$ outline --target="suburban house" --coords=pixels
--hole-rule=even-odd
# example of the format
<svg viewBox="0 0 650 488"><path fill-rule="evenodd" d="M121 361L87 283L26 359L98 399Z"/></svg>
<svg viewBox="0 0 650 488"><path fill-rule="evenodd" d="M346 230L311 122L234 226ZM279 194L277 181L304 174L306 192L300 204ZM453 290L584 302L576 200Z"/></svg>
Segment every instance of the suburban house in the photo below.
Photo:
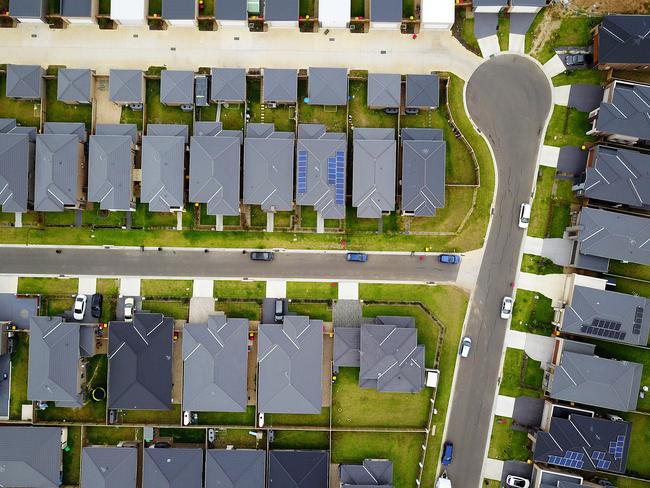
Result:
<svg viewBox="0 0 650 488"><path fill-rule="evenodd" d="M472 9L474 13L480 13L478 14L489 13L498 14L502 10L508 7L508 0L473 0L472 5Z"/></svg>
<svg viewBox="0 0 650 488"><path fill-rule="evenodd" d="M12 18L21 23L44 23L47 10L47 0L9 0L9 13Z"/></svg>
<svg viewBox="0 0 650 488"><path fill-rule="evenodd" d="M109 77L109 94L110 100L119 105L138 104L144 104L145 82L142 70L115 69L111 69Z"/></svg>
<svg viewBox="0 0 650 488"><path fill-rule="evenodd" d="M212 68L211 73L211 93L210 98L212 102L244 102L246 99L246 70L238 68Z"/></svg>
<svg viewBox="0 0 650 488"><path fill-rule="evenodd" d="M44 134L74 135L77 136L79 143L84 144L87 142L87 132L85 124L81 122L45 122L44 127Z"/></svg>
<svg viewBox="0 0 650 488"><path fill-rule="evenodd" d="M596 345L556 338L552 362L544 379L544 387L549 397L558 400L607 409L622 411L631 411L636 409L643 365L638 363L601 358L595 355Z"/></svg>
<svg viewBox="0 0 650 488"><path fill-rule="evenodd" d="M132 136L126 135L91 135L89 146L88 189L88 202L99 202L101 210L120 211L134 211L136 207L133 189L133 182L135 147Z"/></svg>
<svg viewBox="0 0 650 488"><path fill-rule="evenodd" d="M158 488L162 487L179 488L201 487L203 479L203 448L168 448L166 449L144 449L142 481L142 488Z"/></svg>
<svg viewBox="0 0 650 488"><path fill-rule="evenodd" d="M136 26L147 25L147 18L148 14L149 0L111 0L110 5L110 18L119 25L130 26Z"/></svg>
<svg viewBox="0 0 650 488"><path fill-rule="evenodd" d="M125 135L130 137L134 145L138 145L138 130L136 124L96 124L95 131L95 135L106 135L121 136Z"/></svg>
<svg viewBox="0 0 650 488"><path fill-rule="evenodd" d="M269 453L268 488L285 488L289 487L306 488L329 488L329 453L325 451L305 450L271 450Z"/></svg>
<svg viewBox="0 0 650 488"><path fill-rule="evenodd" d="M583 479L580 475L571 474L551 469L543 468L534 463L531 481L531 488L578 488L583 486Z"/></svg>
<svg viewBox="0 0 650 488"><path fill-rule="evenodd" d="M269 27L276 28L294 28L298 26L299 8L299 0L264 0L264 8L263 17Z"/></svg>
<svg viewBox="0 0 650 488"><path fill-rule="evenodd" d="M401 105L401 74L368 73L367 98L367 107L373 109L379 109L392 108L399 109Z"/></svg>
<svg viewBox="0 0 650 488"><path fill-rule="evenodd" d="M546 0L511 0L511 4L509 10L509 14L537 14L541 9L547 5L548 1Z"/></svg>
<svg viewBox="0 0 650 488"><path fill-rule="evenodd" d="M248 339L249 320L240 318L229 318L224 315L209 315L207 323L199 324L192 323L184 325L183 344L183 411L245 412L248 404L247 387Z"/></svg>
<svg viewBox="0 0 650 488"><path fill-rule="evenodd" d="M595 65L601 69L640 70L650 68L650 38L647 34L650 30L650 15L607 15L596 29L593 52Z"/></svg>
<svg viewBox="0 0 650 488"><path fill-rule="evenodd" d="M455 20L455 0L421 0L420 23L420 29L425 31L432 30L451 30Z"/></svg>
<svg viewBox="0 0 650 488"><path fill-rule="evenodd" d="M134 315L132 322L111 321L110 326L108 364L108 407L112 409L127 409L169 410L171 406L172 386L172 348L174 319L158 313L145 313L139 312Z"/></svg>
<svg viewBox="0 0 650 488"><path fill-rule="evenodd" d="M327 1L318 1L318 19L321 27L325 29L345 29L347 28L351 18L351 0L331 0Z"/></svg>
<svg viewBox="0 0 650 488"><path fill-rule="evenodd" d="M323 353L323 325L321 320L313 320L305 316L285 316L283 324L260 324L258 332L258 391L257 408L260 413L320 414L322 409ZM276 486L288 486L280 484Z"/></svg>
<svg viewBox="0 0 650 488"><path fill-rule="evenodd" d="M587 472L605 471L624 474L628 455L632 425L625 421L614 421L594 416L594 412L545 402L542 419L541 431L537 432L533 446L533 461L543 465L557 466Z"/></svg>
<svg viewBox="0 0 650 488"><path fill-rule="evenodd" d="M190 105L194 104L194 73L190 71L162 70L161 74L160 95L160 102L165 105L173 106Z"/></svg>
<svg viewBox="0 0 650 488"><path fill-rule="evenodd" d="M579 197L617 204L622 204L646 210L650 209L650 155L633 150L598 145L593 147L589 152L585 173L581 175L578 183L574 185L573 189Z"/></svg>
<svg viewBox="0 0 650 488"><path fill-rule="evenodd" d="M214 9L214 16L219 27L246 27L248 20L248 0L217 0Z"/></svg>
<svg viewBox="0 0 650 488"><path fill-rule="evenodd" d="M395 189L396 151L395 130L390 128L353 128L353 178L352 205L357 208L357 218L381 218L384 214L395 210Z"/></svg>
<svg viewBox="0 0 650 488"><path fill-rule="evenodd" d="M423 129L403 128L401 137L402 149L402 168L401 183L402 187L401 208L403 215L421 216L435 216L437 209L445 207L446 143L441 129Z"/></svg>
<svg viewBox="0 0 650 488"><path fill-rule="evenodd" d="M81 486L86 487L115 488L136 488L137 479L138 449L133 447L84 447L82 451L81 468Z"/></svg>
<svg viewBox="0 0 650 488"><path fill-rule="evenodd" d="M393 464L390 460L382 459L364 459L361 465L343 464L339 465L339 475L341 488L355 487L364 488L369 488L374 486L382 488L392 488L393 478Z"/></svg>
<svg viewBox="0 0 650 488"><path fill-rule="evenodd" d="M8 133L0 133L0 204L3 212L24 213L33 205L33 189L35 157L35 144L30 141L29 135L10 132Z"/></svg>
<svg viewBox="0 0 650 488"><path fill-rule="evenodd" d="M324 232L324 219L345 219L345 194L347 138L345 133L326 132L326 125L314 124L300 124L298 130L297 152L296 203L302 206L313 206L317 214L318 221L317 225L319 232Z"/></svg>
<svg viewBox="0 0 650 488"><path fill-rule="evenodd" d="M98 6L99 0L60 0L60 13L63 20L69 24L73 25L78 24L83 25L87 25L96 23L96 16L98 12Z"/></svg>
<svg viewBox="0 0 650 488"><path fill-rule="evenodd" d="M266 488L265 480L266 470L266 452L262 450L242 449L208 449L205 454L205 488Z"/></svg>
<svg viewBox="0 0 650 488"><path fill-rule="evenodd" d="M86 69L72 69L62 68L58 70L57 81L57 100L71 104L91 104L93 99L94 87L94 80L93 71Z"/></svg>
<svg viewBox="0 0 650 488"><path fill-rule="evenodd" d="M346 106L348 102L348 72L347 68L309 68L308 95L308 103L311 105L336 106Z"/></svg>
<svg viewBox="0 0 650 488"><path fill-rule="evenodd" d="M37 65L20 65L8 64L6 68L6 97L9 98L25 100L42 100L44 92L44 71L42 67Z"/></svg>
<svg viewBox="0 0 650 488"><path fill-rule="evenodd" d="M370 29L392 29L399 30L403 19L402 6L402 0L371 0L370 5Z"/></svg>
<svg viewBox="0 0 650 488"><path fill-rule="evenodd" d="M265 68L263 71L262 103L293 104L297 103L297 71L294 69L273 69Z"/></svg>
<svg viewBox="0 0 650 488"><path fill-rule="evenodd" d="M416 75L410 74L406 76L406 100L405 104L406 108L429 109L435 109L439 107L439 76L434 74L424 75Z"/></svg>
<svg viewBox="0 0 650 488"><path fill-rule="evenodd" d="M3 426L1 430L0 441L0 486L16 488L52 487L61 486L62 470L62 445L63 429L59 427Z"/></svg>
<svg viewBox="0 0 650 488"><path fill-rule="evenodd" d="M197 0L162 0L162 18L171 26L188 26L192 27L197 25L198 23L196 18L198 14L198 4Z"/></svg>
<svg viewBox="0 0 650 488"><path fill-rule="evenodd" d="M626 81L615 80L606 87L601 105L589 114L589 119L593 127L588 131L587 135L605 138L609 141L624 144L646 143L650 141L650 86Z"/></svg>

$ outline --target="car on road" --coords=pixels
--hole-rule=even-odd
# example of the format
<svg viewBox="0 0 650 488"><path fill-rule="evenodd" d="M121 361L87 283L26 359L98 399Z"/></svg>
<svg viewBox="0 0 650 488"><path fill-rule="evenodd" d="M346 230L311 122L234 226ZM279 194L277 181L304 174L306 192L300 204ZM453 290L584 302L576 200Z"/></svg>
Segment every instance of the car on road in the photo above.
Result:
<svg viewBox="0 0 650 488"><path fill-rule="evenodd" d="M441 254L439 257L439 262L445 264L459 264L461 259L460 256L456 255L448 254Z"/></svg>
<svg viewBox="0 0 650 488"><path fill-rule="evenodd" d="M103 298L103 294L94 294L91 301L91 313L92 317L96 318L100 318L102 314Z"/></svg>
<svg viewBox="0 0 650 488"><path fill-rule="evenodd" d="M448 441L444 443L442 453L441 464L444 466L448 466L452 463L453 455L453 443Z"/></svg>
<svg viewBox="0 0 650 488"><path fill-rule="evenodd" d="M84 295L77 295L74 302L73 313L73 318L76 320L83 320L85 313L87 301L87 297Z"/></svg>
<svg viewBox="0 0 650 488"><path fill-rule="evenodd" d="M502 319L508 319L511 317L513 308L514 301L512 297L507 296L503 298L502 303L500 315Z"/></svg>
<svg viewBox="0 0 650 488"><path fill-rule="evenodd" d="M565 62L566 66L571 67L583 66L586 65L586 56L583 54L570 54L565 57Z"/></svg>
<svg viewBox="0 0 650 488"><path fill-rule="evenodd" d="M124 321L127 322L131 322L133 321L133 317L135 302L134 298L130 297L129 297L125 299L124 304Z"/></svg>
<svg viewBox="0 0 650 488"><path fill-rule="evenodd" d="M526 479L519 476L513 475L508 475L506 478L506 486L514 488L529 488L530 484L530 481Z"/></svg>
<svg viewBox="0 0 650 488"><path fill-rule="evenodd" d="M530 220L531 212L531 205L528 203L522 203L520 209L518 224L518 227L524 229L528 228Z"/></svg>
<svg viewBox="0 0 650 488"><path fill-rule="evenodd" d="M354 252L356 253L348 253L346 256L346 260L350 262L367 262L368 260L368 255L364 253L358 253Z"/></svg>
<svg viewBox="0 0 650 488"><path fill-rule="evenodd" d="M250 253L250 259L254 261L272 261L274 258L274 253L270 251L255 251Z"/></svg>
<svg viewBox="0 0 650 488"><path fill-rule="evenodd" d="M471 349L472 343L471 338L467 337L466 337L462 339L460 351L459 353L462 358L467 358L469 355Z"/></svg>

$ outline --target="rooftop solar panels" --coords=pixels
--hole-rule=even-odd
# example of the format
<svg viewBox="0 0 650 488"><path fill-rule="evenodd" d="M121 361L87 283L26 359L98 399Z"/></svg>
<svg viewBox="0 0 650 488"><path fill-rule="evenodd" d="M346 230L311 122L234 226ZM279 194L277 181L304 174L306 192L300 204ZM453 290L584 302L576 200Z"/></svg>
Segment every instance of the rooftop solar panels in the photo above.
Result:
<svg viewBox="0 0 650 488"><path fill-rule="evenodd" d="M635 316L633 324L633 328L632 333L637 335L640 334L642 326L643 317L644 309L643 307L636 307Z"/></svg>
<svg viewBox="0 0 650 488"><path fill-rule="evenodd" d="M607 460L599 460L596 465L597 469L606 470L610 469L611 463L611 461Z"/></svg>
<svg viewBox="0 0 650 488"><path fill-rule="evenodd" d="M298 150L298 194L305 194L307 191L307 171L308 155L307 151L303 150Z"/></svg>
<svg viewBox="0 0 650 488"><path fill-rule="evenodd" d="M601 451L594 451L591 456L593 463L597 469L602 470L606 470L610 469L611 465L611 461L606 459L605 458L606 453ZM611 443L614 444L616 443Z"/></svg>
<svg viewBox="0 0 650 488"><path fill-rule="evenodd" d="M345 202L345 169L344 171L345 156L343 151L336 151L336 190L335 203L338 205L343 205Z"/></svg>
<svg viewBox="0 0 650 488"><path fill-rule="evenodd" d="M567 451L564 457L557 456L551 455L548 456L548 463L571 468L578 469L582 469L584 462L584 454L579 452L571 451Z"/></svg>
<svg viewBox="0 0 650 488"><path fill-rule="evenodd" d="M606 453L602 451L594 451L591 456L594 461L604 460Z"/></svg>
<svg viewBox="0 0 650 488"><path fill-rule="evenodd" d="M617 442L609 442L609 453L614 456L614 460L618 460L622 458L625 443L625 439L626 439L624 435L617 435Z"/></svg>
<svg viewBox="0 0 650 488"><path fill-rule="evenodd" d="M627 332L620 331L622 324L621 322L614 321L595 318L592 321L591 325L585 324L580 327L580 332L587 334L605 338L609 338L617 340L624 340ZM639 324L639 331L640 329L640 322Z"/></svg>
<svg viewBox="0 0 650 488"><path fill-rule="evenodd" d="M328 181L328 185L332 185L336 183L336 158L332 157L328 157L327 161Z"/></svg>

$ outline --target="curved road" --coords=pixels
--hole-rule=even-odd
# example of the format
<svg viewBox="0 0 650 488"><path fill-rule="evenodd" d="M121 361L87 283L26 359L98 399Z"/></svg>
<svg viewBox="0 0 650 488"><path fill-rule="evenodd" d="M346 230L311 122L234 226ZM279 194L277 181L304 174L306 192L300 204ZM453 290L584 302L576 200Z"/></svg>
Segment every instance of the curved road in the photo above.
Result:
<svg viewBox="0 0 650 488"><path fill-rule="evenodd" d="M546 120L550 110L552 98L548 80L537 64L526 58L514 55L501 55L486 61L474 72L467 85L467 108L476 124L489 140L497 162L498 174L498 187L493 218L478 279L471 304L466 333L474 341L470 357L459 362L447 429L447 440L454 442L454 461L447 471L454 485L463 488L479 487L482 483L481 475L488 433L492 420L493 405L507 323L499 317L502 298L512 293L511 284L515 278L524 232L516 226L521 203L530 200L535 173L537 155Z"/></svg>

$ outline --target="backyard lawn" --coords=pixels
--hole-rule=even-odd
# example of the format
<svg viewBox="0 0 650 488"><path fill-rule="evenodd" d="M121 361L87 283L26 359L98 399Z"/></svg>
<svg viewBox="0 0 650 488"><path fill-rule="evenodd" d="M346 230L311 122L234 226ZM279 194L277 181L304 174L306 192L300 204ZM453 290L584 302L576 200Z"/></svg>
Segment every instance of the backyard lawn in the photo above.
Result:
<svg viewBox="0 0 650 488"><path fill-rule="evenodd" d="M632 423L631 435L626 468L627 474L646 478L650 477L650 465L648 462L647 452L650 445L650 416L632 413L629 413L622 416L627 420Z"/></svg>
<svg viewBox="0 0 650 488"><path fill-rule="evenodd" d="M547 129L544 143L547 145L560 147L569 145L574 146L581 146L586 142L594 142L594 138L585 134L592 128L588 118L589 114L585 112L581 112L574 108L559 105L555 105Z"/></svg>
<svg viewBox="0 0 650 488"><path fill-rule="evenodd" d="M58 79L48 79L46 82L46 102L45 107L46 111L45 118L45 122L84 122L86 129L90 134L92 123L92 105L88 104L68 104L57 100L57 89Z"/></svg>
<svg viewBox="0 0 650 488"><path fill-rule="evenodd" d="M275 131L286 131L295 133L296 127L296 123L295 116L296 110L294 106L278 105L277 108L270 108L261 103L261 97L262 83L261 79L247 78L247 104L250 110L250 123L275 123Z"/></svg>
<svg viewBox="0 0 650 488"><path fill-rule="evenodd" d="M507 348L501 379L501 383L499 394L513 397L526 396L538 398L542 396L542 383L544 371L541 368L541 362L530 359L522 350Z"/></svg>
<svg viewBox="0 0 650 488"><path fill-rule="evenodd" d="M81 427L75 426L68 426L67 449L63 451L63 483L66 485L78 485L80 475L81 453Z"/></svg>
<svg viewBox="0 0 650 488"><path fill-rule="evenodd" d="M129 427L111 427L89 426L85 428L85 440L88 445L99 445L116 446L120 441L141 440L143 437L141 428Z"/></svg>
<svg viewBox="0 0 650 488"><path fill-rule="evenodd" d="M548 258L540 256L528 254L524 254L522 260L521 271L524 272L542 275L551 274L563 274L563 267L555 264Z"/></svg>
<svg viewBox="0 0 650 488"><path fill-rule="evenodd" d="M192 132L193 116L193 112L183 112L180 107L174 106L169 106L165 105L160 102L160 80L154 79L148 79L146 82L146 110L147 124L178 124L187 125L190 135Z"/></svg>
<svg viewBox="0 0 650 488"><path fill-rule="evenodd" d="M188 428L165 428L159 430L159 437L169 437L173 438L174 443L204 444L206 439L206 429Z"/></svg>
<svg viewBox="0 0 650 488"><path fill-rule="evenodd" d="M237 413L217 412L198 412L200 425L208 425L212 426L227 425L237 425L254 427L255 423L255 406L248 406L246 412Z"/></svg>
<svg viewBox="0 0 650 488"><path fill-rule="evenodd" d="M240 429L236 429L220 429L216 430L215 448L224 449L229 445L233 445L235 449L251 449L263 447L266 445L265 436L262 440L258 441L255 436L251 435L248 428Z"/></svg>
<svg viewBox="0 0 650 488"><path fill-rule="evenodd" d="M526 432L517 431L512 429L512 419L508 419L499 417L495 417L490 442L488 457L505 461L515 460L525 462L532 458L531 443L528 439Z"/></svg>
<svg viewBox="0 0 650 488"><path fill-rule="evenodd" d="M312 124L324 124L328 132L347 132L347 107L343 106L330 106L326 107L319 105L311 105L305 102L305 98L308 98L308 82L305 78L298 81L298 95L299 105L298 109L299 119L299 123Z"/></svg>
<svg viewBox="0 0 650 488"><path fill-rule="evenodd" d="M269 426L308 426L329 427L330 419L330 407L323 407L320 414L266 414L265 419L265 424Z"/></svg>
<svg viewBox="0 0 650 488"><path fill-rule="evenodd" d="M516 295L512 317L511 326L512 329L524 332L537 334L545 336L550 336L554 330L554 326L551 323L554 317L554 312L551 299L540 293L518 288Z"/></svg>
<svg viewBox="0 0 650 488"><path fill-rule="evenodd" d="M273 449L306 449L329 450L329 432L321 431L278 430L274 430L274 442L269 446Z"/></svg>
<svg viewBox="0 0 650 488"><path fill-rule="evenodd" d="M160 426L161 425L180 425L182 419L181 404L172 404L171 410L122 410L120 415L123 423L127 424L150 425Z"/></svg>
<svg viewBox="0 0 650 488"><path fill-rule="evenodd" d="M10 99L5 96L6 92L6 74L0 74L0 113L3 118L15 118L19 126L32 127L40 128L40 121L41 105L40 101L26 100L18 100Z"/></svg>
<svg viewBox="0 0 650 488"><path fill-rule="evenodd" d="M21 420L22 405L28 403L27 396L28 372L29 336L27 333L20 333L16 334L16 341L15 350L11 360L10 419L13 420Z"/></svg>
<svg viewBox="0 0 650 488"><path fill-rule="evenodd" d="M367 107L367 80L361 80L353 79L349 81L349 94L351 98L349 102L349 113L352 117L352 126L362 128L398 128L398 115L387 115L383 110L371 109Z"/></svg>

